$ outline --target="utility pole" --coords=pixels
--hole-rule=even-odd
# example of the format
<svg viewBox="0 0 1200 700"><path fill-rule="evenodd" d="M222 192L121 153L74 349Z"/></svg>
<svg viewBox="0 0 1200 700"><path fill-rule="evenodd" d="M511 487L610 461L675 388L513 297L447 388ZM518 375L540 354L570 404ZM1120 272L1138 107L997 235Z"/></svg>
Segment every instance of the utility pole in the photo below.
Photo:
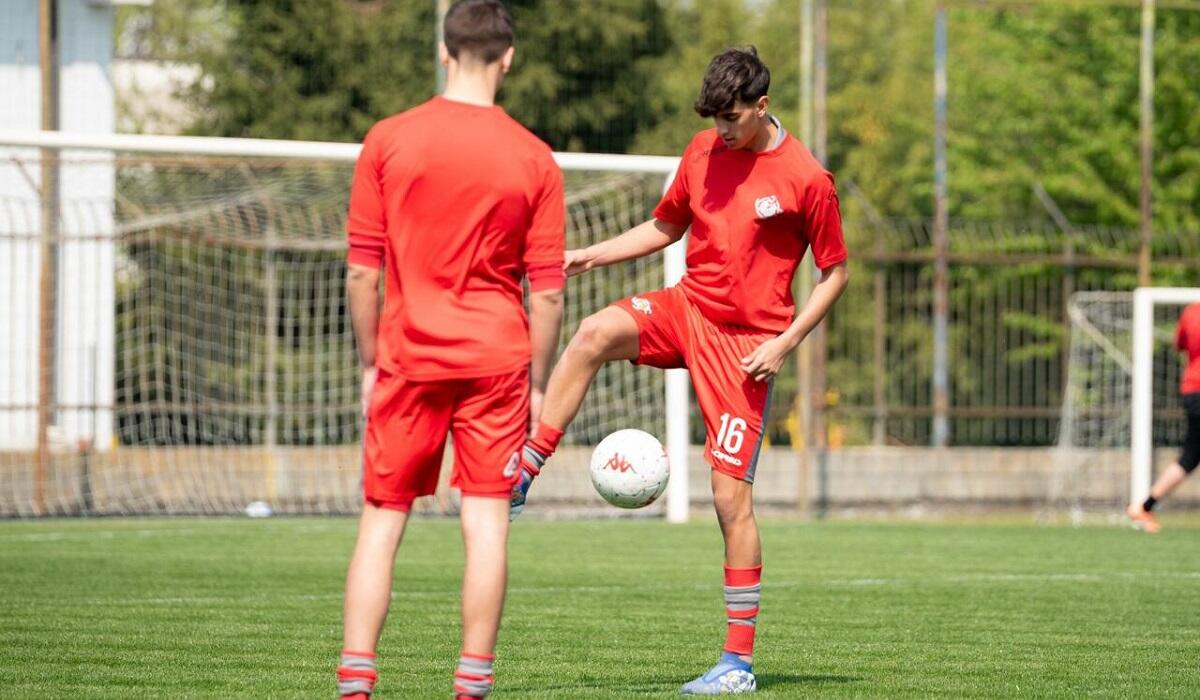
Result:
<svg viewBox="0 0 1200 700"><path fill-rule="evenodd" d="M52 149L42 149L40 153L40 233L38 391L36 451L34 481L34 508L37 515L46 515L45 489L50 463L48 434L55 394L56 299L58 195L57 170L57 155ZM58 106L57 15L56 0L39 0L39 61L41 86L40 109L40 126L43 131L58 130Z"/></svg>
<svg viewBox="0 0 1200 700"><path fill-rule="evenodd" d="M441 62L440 47L443 40L444 28L444 19L449 7L450 0L435 0L435 12L436 16L435 27L435 35L433 45L434 53L436 93L440 95L445 90L446 74L445 69Z"/></svg>
<svg viewBox="0 0 1200 700"><path fill-rule="evenodd" d="M1153 124L1154 64L1153 56L1155 23L1155 0L1142 0L1140 63L1139 79L1140 83L1140 156L1141 165L1139 206L1140 212L1140 242L1138 272L1138 286L1151 286L1151 249L1153 225L1152 212L1153 144Z"/></svg>
<svg viewBox="0 0 1200 700"><path fill-rule="evenodd" d="M944 448L949 442L949 404L948 327L949 305L947 171L947 14L945 6L939 2L935 10L935 64L934 87L935 117L934 180L934 219L933 240L935 251L933 290L933 369L932 383L933 413L931 446Z"/></svg>

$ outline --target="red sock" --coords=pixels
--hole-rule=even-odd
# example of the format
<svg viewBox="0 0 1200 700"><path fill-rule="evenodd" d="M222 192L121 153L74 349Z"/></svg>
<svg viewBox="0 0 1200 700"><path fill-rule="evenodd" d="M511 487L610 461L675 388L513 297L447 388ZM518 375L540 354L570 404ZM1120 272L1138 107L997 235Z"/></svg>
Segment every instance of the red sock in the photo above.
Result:
<svg viewBox="0 0 1200 700"><path fill-rule="evenodd" d="M553 427L541 422L539 422L534 435L526 444L537 452L544 460L550 457L555 451L560 441L564 434L564 431Z"/></svg>
<svg viewBox="0 0 1200 700"><path fill-rule="evenodd" d="M761 588L761 565L753 568L733 568L726 566L724 570L725 585L724 590L728 625L724 651L742 656L752 656L753 651Z"/></svg>
<svg viewBox="0 0 1200 700"><path fill-rule="evenodd" d="M494 681L493 665L494 661L494 655L482 655L460 652L460 657L454 678L454 691L456 700L482 698L490 694Z"/></svg>
<svg viewBox="0 0 1200 700"><path fill-rule="evenodd" d="M337 671L337 678L340 697L344 700L367 700L370 696L377 678L377 674L375 666L375 657L374 653L344 650L341 657L341 661Z"/></svg>

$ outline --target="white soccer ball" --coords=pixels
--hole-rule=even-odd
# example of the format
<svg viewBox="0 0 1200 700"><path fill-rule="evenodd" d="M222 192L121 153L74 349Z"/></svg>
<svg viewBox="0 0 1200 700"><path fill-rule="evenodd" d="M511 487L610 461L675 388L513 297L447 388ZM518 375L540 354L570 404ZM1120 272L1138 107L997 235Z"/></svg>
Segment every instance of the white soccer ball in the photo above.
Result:
<svg viewBox="0 0 1200 700"><path fill-rule="evenodd" d="M599 494L610 504L624 508L641 508L653 502L665 491L669 477L669 468L666 454L661 444L652 434L636 429L624 429L612 433L603 439L593 452L590 463L590 472L593 485Z"/></svg>

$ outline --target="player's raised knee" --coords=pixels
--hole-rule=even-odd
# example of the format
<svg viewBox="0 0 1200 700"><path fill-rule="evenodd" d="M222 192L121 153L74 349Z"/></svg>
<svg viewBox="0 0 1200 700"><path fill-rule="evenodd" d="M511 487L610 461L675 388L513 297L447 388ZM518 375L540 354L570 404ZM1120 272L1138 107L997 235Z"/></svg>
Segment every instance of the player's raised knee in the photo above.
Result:
<svg viewBox="0 0 1200 700"><path fill-rule="evenodd" d="M607 359L612 352L619 347L622 341L622 330L620 326L612 316L602 311L587 317L580 324L568 347L568 351L577 353L586 358L593 359Z"/></svg>

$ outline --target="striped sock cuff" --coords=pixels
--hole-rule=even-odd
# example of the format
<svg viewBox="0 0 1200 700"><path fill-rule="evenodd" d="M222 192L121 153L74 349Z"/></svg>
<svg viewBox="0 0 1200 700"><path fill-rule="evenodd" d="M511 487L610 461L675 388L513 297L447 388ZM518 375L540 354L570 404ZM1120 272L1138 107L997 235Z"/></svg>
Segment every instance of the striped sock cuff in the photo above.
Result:
<svg viewBox="0 0 1200 700"><path fill-rule="evenodd" d="M755 630L761 599L761 566L743 569L725 567L725 580L724 593L728 625L725 646L725 651L747 657L753 653Z"/></svg>
<svg viewBox="0 0 1200 700"><path fill-rule="evenodd" d="M460 656L454 679L454 692L456 697L477 698L486 697L492 690L494 679L493 667L494 656L475 655L463 652Z"/></svg>
<svg viewBox="0 0 1200 700"><path fill-rule="evenodd" d="M375 654L345 650L342 654L340 664L337 670L337 680L339 694L344 697L355 696L369 696L377 679L377 672L375 666Z"/></svg>

